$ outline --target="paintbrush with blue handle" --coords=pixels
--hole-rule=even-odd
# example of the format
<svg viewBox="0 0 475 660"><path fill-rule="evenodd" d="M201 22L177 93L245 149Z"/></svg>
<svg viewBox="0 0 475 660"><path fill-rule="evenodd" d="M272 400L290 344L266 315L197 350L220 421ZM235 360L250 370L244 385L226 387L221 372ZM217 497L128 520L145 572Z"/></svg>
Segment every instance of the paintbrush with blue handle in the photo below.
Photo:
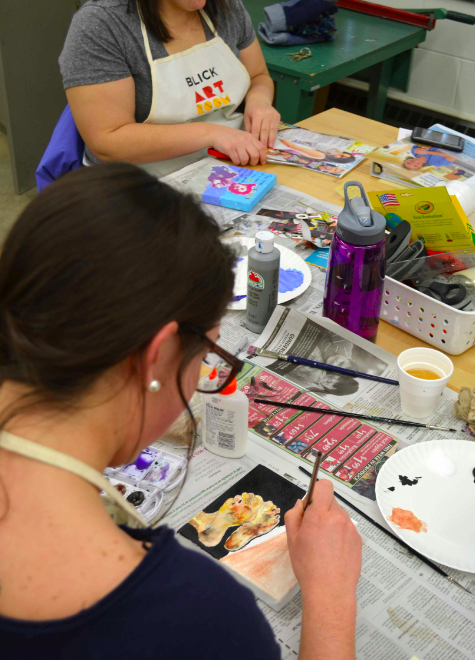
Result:
<svg viewBox="0 0 475 660"><path fill-rule="evenodd" d="M392 385L399 385L398 381L371 374L364 373L341 367L311 360L308 359L267 350L254 346L250 346L247 350L248 357L256 356L282 360L293 364L302 365L342 374L354 377L368 379Z"/></svg>

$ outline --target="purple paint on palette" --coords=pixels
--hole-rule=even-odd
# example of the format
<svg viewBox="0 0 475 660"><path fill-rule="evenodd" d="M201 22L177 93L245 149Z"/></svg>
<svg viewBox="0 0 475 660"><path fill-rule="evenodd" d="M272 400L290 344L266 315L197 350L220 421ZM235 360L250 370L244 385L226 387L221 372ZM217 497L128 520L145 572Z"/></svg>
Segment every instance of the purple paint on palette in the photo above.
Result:
<svg viewBox="0 0 475 660"><path fill-rule="evenodd" d="M145 471L152 463L155 457L146 451L141 452L138 457L134 463L135 467L140 471Z"/></svg>
<svg viewBox="0 0 475 660"><path fill-rule="evenodd" d="M166 480L170 467L170 463L167 462L169 461L165 461L162 465L161 468L160 481L162 481Z"/></svg>
<svg viewBox="0 0 475 660"><path fill-rule="evenodd" d="M286 269L280 268L279 285L279 293L285 293L293 291L298 288L303 284L304 279L304 275L302 271L295 269Z"/></svg>

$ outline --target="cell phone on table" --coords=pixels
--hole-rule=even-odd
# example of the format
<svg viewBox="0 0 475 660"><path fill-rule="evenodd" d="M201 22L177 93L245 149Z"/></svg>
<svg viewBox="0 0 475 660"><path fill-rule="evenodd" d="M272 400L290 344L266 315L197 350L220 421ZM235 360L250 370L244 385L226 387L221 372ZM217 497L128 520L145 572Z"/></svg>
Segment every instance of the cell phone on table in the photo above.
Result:
<svg viewBox="0 0 475 660"><path fill-rule="evenodd" d="M412 133L412 140L416 142L459 152L462 152L464 147L465 139L455 135L443 133L438 131L416 127Z"/></svg>

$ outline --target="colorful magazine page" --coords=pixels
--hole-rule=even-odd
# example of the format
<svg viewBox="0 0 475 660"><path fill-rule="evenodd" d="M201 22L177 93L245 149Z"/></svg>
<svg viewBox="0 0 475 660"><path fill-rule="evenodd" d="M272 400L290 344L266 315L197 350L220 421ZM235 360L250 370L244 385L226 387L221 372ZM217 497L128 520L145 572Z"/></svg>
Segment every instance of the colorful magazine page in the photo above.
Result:
<svg viewBox="0 0 475 660"><path fill-rule="evenodd" d="M347 138L323 134L281 122L274 147L267 149L268 162L285 164L300 167L332 176L340 178L356 167L374 147L356 141L352 138Z"/></svg>
<svg viewBox="0 0 475 660"><path fill-rule="evenodd" d="M445 185L452 181L463 181L475 174L475 154L453 152L443 148L418 144L404 138L374 151L369 156L372 161L372 174L378 177L413 187L429 187Z"/></svg>
<svg viewBox="0 0 475 660"><path fill-rule="evenodd" d="M335 232L337 218L328 214L323 212L313 213L301 213L262 208L258 211L258 215L276 219L268 225L267 229L272 232L286 234L293 238L303 239L301 221L303 221L308 225L312 242L319 247L329 247Z"/></svg>
<svg viewBox="0 0 475 660"><path fill-rule="evenodd" d="M277 179L276 175L256 170L252 170L223 163L211 158L207 158L200 161L201 167L187 182L187 189L200 195L203 202L215 205L248 212L254 207L275 184Z"/></svg>
<svg viewBox="0 0 475 660"><path fill-rule="evenodd" d="M323 270L326 270L328 264L329 252L329 248L324 248L322 249L318 249L313 252L310 256L305 259L306 262Z"/></svg>
<svg viewBox="0 0 475 660"><path fill-rule="evenodd" d="M347 153L360 156L365 156L371 153L377 149L374 145L370 145L359 141L355 141L346 149Z"/></svg>

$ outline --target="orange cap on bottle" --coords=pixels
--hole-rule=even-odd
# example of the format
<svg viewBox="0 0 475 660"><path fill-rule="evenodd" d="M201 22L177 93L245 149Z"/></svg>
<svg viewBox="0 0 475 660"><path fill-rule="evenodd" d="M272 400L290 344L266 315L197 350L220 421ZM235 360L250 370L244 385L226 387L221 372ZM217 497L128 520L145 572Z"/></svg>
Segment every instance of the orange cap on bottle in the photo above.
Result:
<svg viewBox="0 0 475 660"><path fill-rule="evenodd" d="M233 393L237 390L237 381L235 377L231 382L225 389L220 392L220 394L225 395L229 395Z"/></svg>

